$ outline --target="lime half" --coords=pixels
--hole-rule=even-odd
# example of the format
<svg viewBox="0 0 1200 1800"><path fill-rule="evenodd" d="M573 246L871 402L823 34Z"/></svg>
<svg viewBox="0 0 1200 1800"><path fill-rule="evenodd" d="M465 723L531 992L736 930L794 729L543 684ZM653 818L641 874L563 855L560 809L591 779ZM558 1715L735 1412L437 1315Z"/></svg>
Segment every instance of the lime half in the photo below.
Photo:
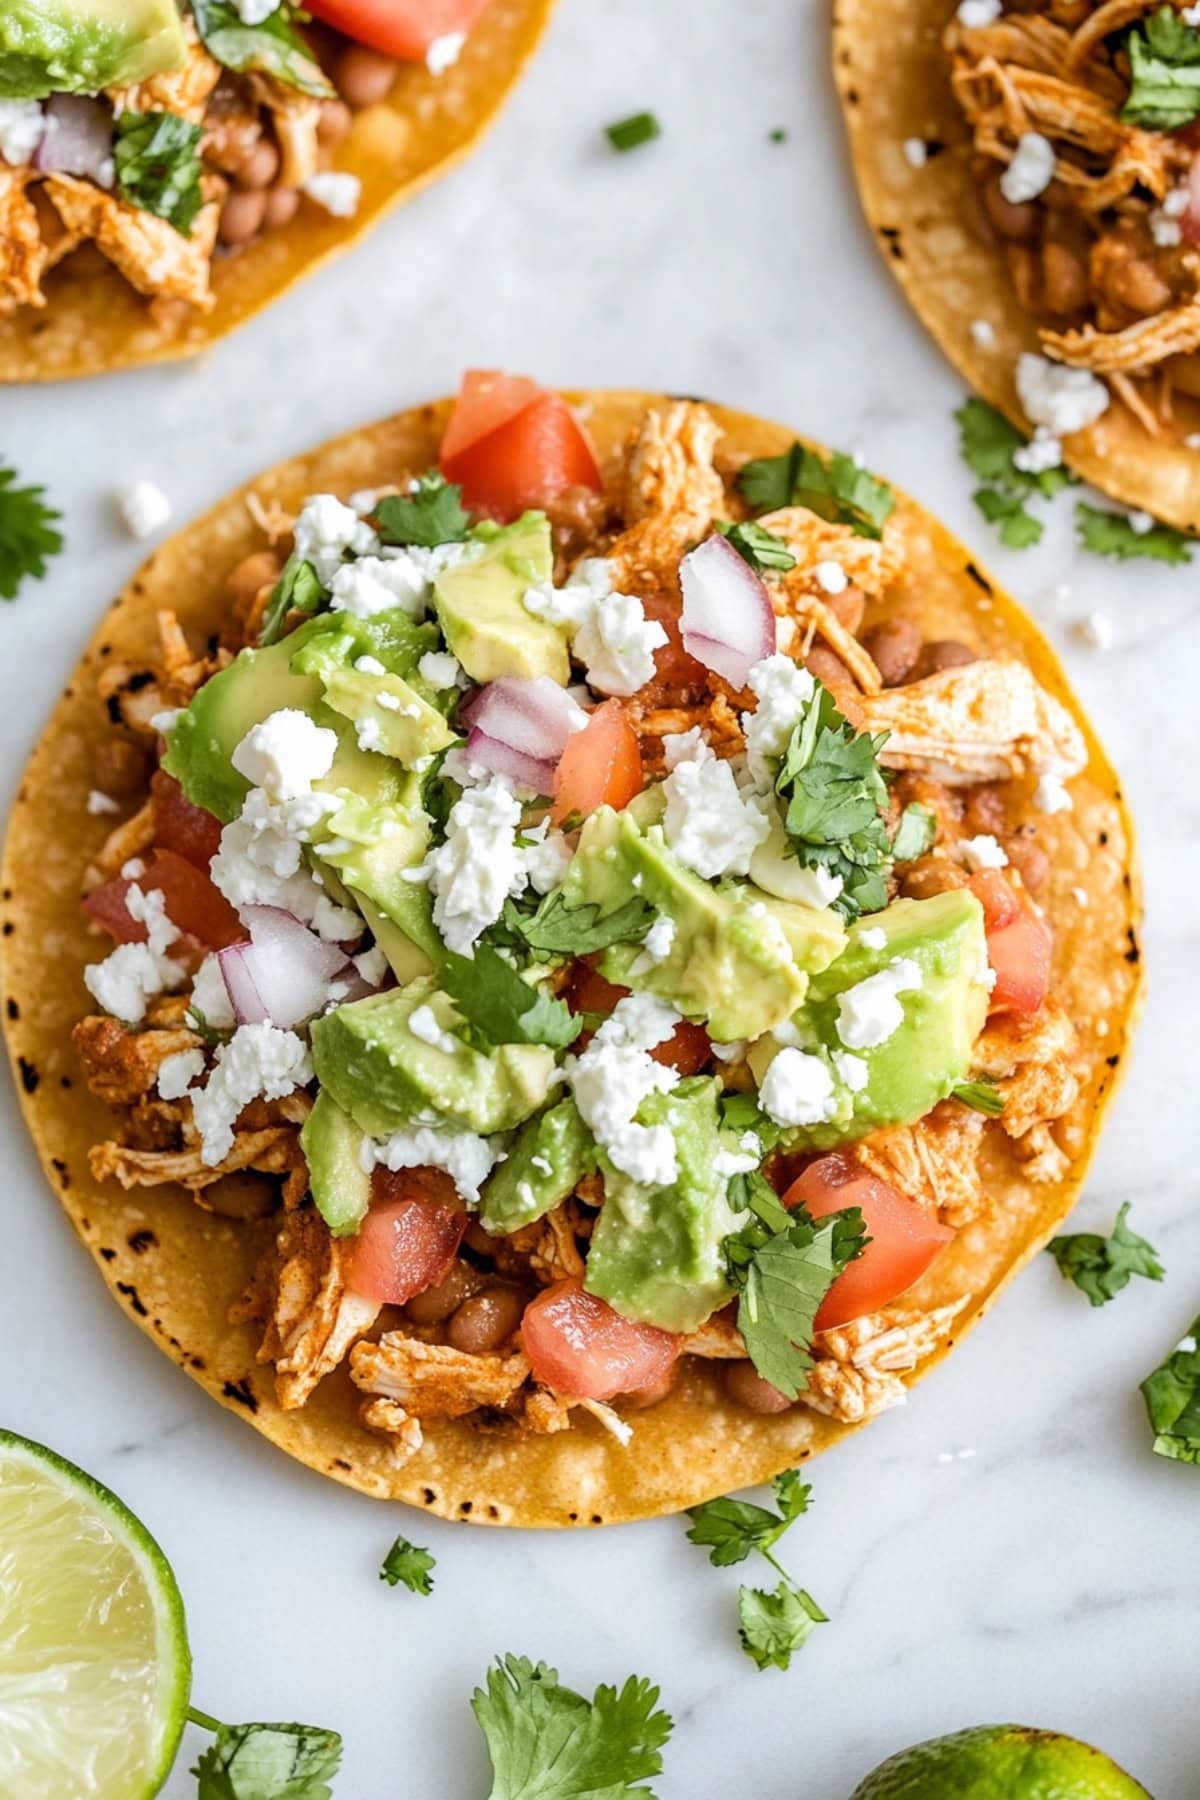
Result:
<svg viewBox="0 0 1200 1800"><path fill-rule="evenodd" d="M156 1541L115 1495L81 1470L38 1444L0 1430L0 1794L37 1800L147 1800L158 1792L171 1766L185 1719L191 1671L183 1606L174 1576Z"/></svg>

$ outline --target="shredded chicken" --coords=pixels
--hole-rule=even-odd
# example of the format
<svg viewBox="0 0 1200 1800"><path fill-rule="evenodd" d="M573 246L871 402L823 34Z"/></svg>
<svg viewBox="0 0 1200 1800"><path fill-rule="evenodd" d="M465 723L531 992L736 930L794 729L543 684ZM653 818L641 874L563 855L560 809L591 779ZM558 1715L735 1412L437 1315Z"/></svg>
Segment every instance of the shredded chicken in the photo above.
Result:
<svg viewBox="0 0 1200 1800"><path fill-rule="evenodd" d="M680 1348L681 1352L712 1360L742 1360L747 1354L742 1336L727 1313L719 1312L711 1317L695 1331L684 1338Z"/></svg>
<svg viewBox="0 0 1200 1800"><path fill-rule="evenodd" d="M529 1376L530 1366L523 1353L470 1355L446 1345L429 1344L395 1331L385 1333L377 1343L358 1343L350 1354L351 1377L368 1396L361 1415L369 1428L400 1435L406 1452L420 1444L419 1433L414 1444L411 1421L461 1417L482 1407L508 1408Z"/></svg>
<svg viewBox="0 0 1200 1800"><path fill-rule="evenodd" d="M187 45L187 57L182 69L159 72L137 85L106 90L115 112L172 113L194 124L203 123L209 98L222 76L222 66L203 48L192 16L185 12L182 23Z"/></svg>
<svg viewBox="0 0 1200 1800"><path fill-rule="evenodd" d="M163 608L156 616L161 646L159 663L154 669L123 662L109 662L101 671L97 684L99 695L111 714L141 736L156 738L159 734L153 722L159 713L187 705L201 686L233 660L231 652L223 647L199 656L194 653L173 612Z"/></svg>
<svg viewBox="0 0 1200 1800"><path fill-rule="evenodd" d="M197 1201L204 1189L232 1173L248 1169L269 1174L286 1174L304 1165L295 1130L287 1125L236 1131L233 1147L221 1163L211 1166L202 1162L199 1145L178 1150L142 1151L111 1141L100 1142L89 1150L89 1165L96 1180L116 1178L124 1189L176 1183L188 1189Z"/></svg>
<svg viewBox="0 0 1200 1800"><path fill-rule="evenodd" d="M84 892L88 893L119 874L122 868L133 859L138 858L152 846L155 832L155 826L152 803L148 800L136 813L113 829L85 871L83 883Z"/></svg>
<svg viewBox="0 0 1200 1800"><path fill-rule="evenodd" d="M800 1401L809 1408L848 1424L857 1424L906 1400L906 1386L899 1376L912 1371L936 1351L948 1337L955 1319L969 1299L966 1295L954 1303L926 1312L910 1309L887 1309L855 1320L841 1327L818 1333L814 1342L815 1363Z"/></svg>
<svg viewBox="0 0 1200 1800"><path fill-rule="evenodd" d="M674 590L679 558L689 543L706 535L714 519L725 511L724 485L713 464L713 453L721 432L705 406L686 400L649 410L629 443L624 480L624 502L627 527L608 549L618 588L640 593L655 589Z"/></svg>
<svg viewBox="0 0 1200 1800"><path fill-rule="evenodd" d="M267 109L271 116L280 155L279 183L285 188L302 188L319 167L320 151L318 132L322 104L320 100L266 73L256 72L248 76L248 86L252 97Z"/></svg>
<svg viewBox="0 0 1200 1800"><path fill-rule="evenodd" d="M1118 331L1104 332L1089 324L1079 329L1062 333L1043 331L1042 341L1049 354L1061 362L1101 374L1141 372L1171 356L1200 349L1200 299L1189 299L1160 313L1142 319Z"/></svg>
<svg viewBox="0 0 1200 1800"><path fill-rule="evenodd" d="M1061 1178L1070 1160L1049 1134L1048 1125L1068 1112L1080 1093L1083 1074L1074 1026L1052 996L1031 1021L1004 1014L990 1020L974 1049L974 1063L981 1074L994 1081L1006 1103L998 1121L1026 1157L1025 1172L1031 1179L1047 1181Z"/></svg>
<svg viewBox="0 0 1200 1800"><path fill-rule="evenodd" d="M275 1364L278 1403L288 1411L302 1406L319 1381L341 1362L353 1344L372 1328L379 1311L378 1303L355 1293L347 1287L346 1273L353 1240L335 1238L315 1209L308 1207L286 1214L279 1229L270 1266L261 1273L266 1325L257 1360Z"/></svg>
<svg viewBox="0 0 1200 1800"><path fill-rule="evenodd" d="M44 306L46 302L39 283L50 261L43 237L37 210L28 191L33 173L28 169L8 168L0 161L0 317L24 305Z"/></svg>
<svg viewBox="0 0 1200 1800"><path fill-rule="evenodd" d="M912 1126L896 1126L868 1136L853 1148L857 1160L882 1180L890 1182L914 1202L936 1211L942 1222L958 1229L979 1215L986 1202L976 1163L984 1126L984 1117L955 1102L946 1102Z"/></svg>
<svg viewBox="0 0 1200 1800"><path fill-rule="evenodd" d="M75 1026L72 1037L91 1091L106 1104L115 1107L132 1104L153 1090L162 1063L170 1057L202 1046L203 1039L188 1029L129 1030L108 1014L88 1015Z"/></svg>
<svg viewBox="0 0 1200 1800"><path fill-rule="evenodd" d="M971 664L949 668L915 682L864 698L861 707L863 731L890 733L879 759L888 767L925 772L952 786L1010 778L1027 772L1074 776L1087 765L1087 750L1081 731L1063 705L1043 690L1023 663L1006 660L979 660Z"/></svg>
<svg viewBox="0 0 1200 1800"><path fill-rule="evenodd" d="M575 1239L579 1224L578 1211L571 1201L567 1201L535 1222L504 1237L498 1237L495 1244L497 1268L510 1267L510 1258L517 1271L532 1273L538 1281L547 1284L564 1279L582 1277L586 1265Z"/></svg>
<svg viewBox="0 0 1200 1800"><path fill-rule="evenodd" d="M215 304L209 288L210 262L215 243L220 208L213 197L198 212L186 237L166 220L137 207L87 181L69 175L50 174L44 186L65 225L83 238L93 239L99 249L140 293L183 299L204 312Z"/></svg>

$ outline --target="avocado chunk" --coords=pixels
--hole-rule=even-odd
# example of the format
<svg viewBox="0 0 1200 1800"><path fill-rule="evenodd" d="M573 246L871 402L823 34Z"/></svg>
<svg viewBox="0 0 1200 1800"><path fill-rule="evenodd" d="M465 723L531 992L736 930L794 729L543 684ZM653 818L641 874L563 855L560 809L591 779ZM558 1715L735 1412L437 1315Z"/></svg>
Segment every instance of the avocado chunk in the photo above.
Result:
<svg viewBox="0 0 1200 1800"><path fill-rule="evenodd" d="M565 1099L526 1123L511 1145L505 1161L500 1164L482 1189L480 1215L484 1228L493 1233L509 1234L539 1219L573 1193L579 1181L598 1166L594 1142L572 1099Z"/></svg>
<svg viewBox="0 0 1200 1800"><path fill-rule="evenodd" d="M825 968L846 942L844 928L833 913L770 900L743 884L711 885L685 867L667 848L660 825L640 826L633 812L601 808L588 819L563 885L568 904L594 903L603 917L638 893L675 924L669 952L655 963L640 945L617 945L605 952L599 967L608 980L659 995L689 1017L706 1021L711 1034L718 1042L757 1036L788 1019L803 999L807 983L805 970ZM786 926L776 914L787 908Z"/></svg>
<svg viewBox="0 0 1200 1800"><path fill-rule="evenodd" d="M347 1004L315 1020L311 1028L313 1063L322 1088L372 1137L384 1137L435 1116L450 1129L485 1134L516 1128L544 1104L557 1075L553 1051L540 1045L503 1045L485 1054L457 1039L455 1050L431 1043L410 1028L411 1017L420 1005L430 1008L439 1031L453 1036L459 1021L449 997L437 991L434 977L423 977L404 987Z"/></svg>
<svg viewBox="0 0 1200 1800"><path fill-rule="evenodd" d="M441 713L434 708L401 676L387 673L380 675L354 669L332 668L323 678L326 705L354 725L359 745L396 759L406 767L449 746L457 738Z"/></svg>
<svg viewBox="0 0 1200 1800"><path fill-rule="evenodd" d="M488 534L483 554L450 566L437 576L434 593L435 608L448 646L471 678L482 684L504 676L536 677L543 674L564 686L571 680L566 629L537 618L522 604L525 591L552 580L553 550L549 524L541 513L527 513L512 524Z"/></svg>
<svg viewBox="0 0 1200 1800"><path fill-rule="evenodd" d="M737 1229L742 1215L735 1213L727 1200L728 1175L720 1172L719 1083L710 1077L685 1079L668 1093L651 1095L637 1112L639 1122L648 1125L668 1124L676 1143L678 1179L668 1187L643 1187L609 1166L605 1170L605 1199L590 1242L584 1286L608 1301L622 1316L675 1332L693 1331L730 1297L721 1245Z"/></svg>
<svg viewBox="0 0 1200 1800"><path fill-rule="evenodd" d="M186 61L186 40L175 0L6 0L0 11L0 99L40 99L56 92L95 94L106 88L133 85L156 74L181 69Z"/></svg>
<svg viewBox="0 0 1200 1800"><path fill-rule="evenodd" d="M324 614L283 641L293 647L292 666L297 673L323 675L332 667L350 667L361 657L372 656L390 673L411 678L423 654L438 647L439 635L433 624L417 624L403 608L394 608L363 618L341 611Z"/></svg>
<svg viewBox="0 0 1200 1800"><path fill-rule="evenodd" d="M326 1091L322 1089L302 1129L299 1140L308 1166L312 1197L317 1208L336 1237L355 1233L369 1205L371 1181L360 1160L365 1133Z"/></svg>
<svg viewBox="0 0 1200 1800"><path fill-rule="evenodd" d="M424 883L405 879L405 872L422 863L429 843L430 822L420 805L417 778L408 776L400 800L382 805L345 790L339 790L340 809L325 820L325 834L317 847L317 866L333 869L366 916L401 981L437 963L444 949L434 926L428 888ZM421 955L418 964L407 958L408 973L403 975L376 924L376 913L381 913ZM363 902L369 903L373 910L369 915Z"/></svg>
<svg viewBox="0 0 1200 1800"><path fill-rule="evenodd" d="M909 1123L922 1117L969 1075L973 1045L985 1022L988 1007L987 960L982 909L971 891L962 888L923 900L898 900L882 912L862 917L852 929L846 950L824 971L813 976L803 1005L792 1020L798 1047L820 1056L829 1066L835 1082L832 1117L820 1124L787 1128L783 1141L788 1147L829 1148L887 1125ZM900 958L915 964L921 982L898 993L903 1021L878 1044L847 1051L838 1027L842 996L863 981L886 970ZM749 1062L759 1088L781 1045L769 1035L751 1047ZM848 1071L859 1084L857 1091L845 1080ZM882 946L870 941L882 932Z"/></svg>

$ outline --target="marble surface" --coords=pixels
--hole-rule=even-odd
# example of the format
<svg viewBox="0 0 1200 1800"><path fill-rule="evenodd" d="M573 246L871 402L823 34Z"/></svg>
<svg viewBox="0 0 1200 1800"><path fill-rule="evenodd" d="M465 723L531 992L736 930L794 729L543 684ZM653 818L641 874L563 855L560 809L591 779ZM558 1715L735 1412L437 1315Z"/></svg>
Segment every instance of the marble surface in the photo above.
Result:
<svg viewBox="0 0 1200 1800"><path fill-rule="evenodd" d="M113 484L149 473L164 483L182 521L259 467L363 420L451 388L463 363L501 362L563 384L641 385L718 396L856 448L943 516L1044 621L1125 776L1141 826L1148 885L1151 994L1140 1043L1076 1222L1107 1227L1124 1198L1166 1258L1166 1284L1139 1283L1094 1314L1043 1257L971 1339L911 1400L814 1468L815 1507L785 1541L785 1561L831 1615L788 1674L756 1674L735 1645L736 1571L713 1571L673 1519L591 1535L493 1535L388 1510L293 1466L188 1382L120 1317L46 1191L5 1081L0 1155L11 1251L0 1264L4 1422L49 1442L114 1485L156 1532L177 1569L190 1612L197 1703L227 1718L296 1717L336 1725L347 1742L338 1800L389 1794L472 1800L486 1792L486 1760L466 1701L493 1653L513 1648L551 1661L580 1689L636 1671L654 1675L678 1724L658 1790L665 1799L841 1800L876 1761L907 1742L970 1723L1011 1717L1099 1740L1164 1800L1194 1796L1200 1744L1192 1676L1200 1565L1194 1553L1198 1474L1151 1457L1137 1384L1198 1310L1188 1041L1200 956L1191 899L1200 887L1200 810L1190 772L1200 640L1196 571L1114 566L1072 553L1068 505L1059 503L1038 552L1003 554L973 507L950 416L961 388L893 291L856 211L828 76L825 1L563 0L541 57L479 156L202 363L50 390L0 390L0 448L53 491L68 517L70 552L3 617L0 729L5 794L97 614L142 556L114 521ZM438 1555L437 1594L423 1601L377 1581L379 1558L402 1528ZM662 141L625 158L608 154L599 127L646 106L663 118ZM1104 655L1074 642L1071 621L1096 608L1111 620L1116 642ZM183 1756L166 1793L194 1793Z"/></svg>

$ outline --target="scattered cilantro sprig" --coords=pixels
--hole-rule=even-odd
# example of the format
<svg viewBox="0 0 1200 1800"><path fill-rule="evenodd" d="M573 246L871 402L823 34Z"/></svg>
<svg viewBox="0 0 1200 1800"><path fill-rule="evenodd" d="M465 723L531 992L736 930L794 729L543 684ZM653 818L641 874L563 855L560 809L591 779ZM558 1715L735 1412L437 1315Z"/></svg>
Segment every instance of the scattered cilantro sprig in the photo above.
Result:
<svg viewBox="0 0 1200 1800"><path fill-rule="evenodd" d="M789 450L776 457L747 461L736 478L739 489L755 513L767 513L792 505L802 505L825 519L848 525L856 534L877 540L896 503L891 488L858 466L852 457L836 451L826 463L816 451L795 442Z"/></svg>
<svg viewBox="0 0 1200 1800"><path fill-rule="evenodd" d="M489 942L528 951L541 958L590 955L619 944L634 944L643 940L656 918L656 910L639 894L602 917L597 903L569 904L560 889L544 896L532 911L524 909L515 899L507 900L500 921L486 934Z"/></svg>
<svg viewBox="0 0 1200 1800"><path fill-rule="evenodd" d="M429 1597L433 1589L432 1571L437 1561L427 1549L413 1544L401 1536L397 1536L380 1566L379 1577L392 1587L402 1584L414 1593Z"/></svg>
<svg viewBox="0 0 1200 1800"><path fill-rule="evenodd" d="M997 410L982 400L972 396L954 413L960 429L960 451L969 468L985 483L972 496L978 508L991 523L998 523L1000 540L1006 547L1018 549L1037 544L1043 535L1043 522L1026 509L1026 501L1037 493L1049 499L1077 479L1062 466L1034 473L1017 467L1013 457L1029 440Z"/></svg>
<svg viewBox="0 0 1200 1800"><path fill-rule="evenodd" d="M318 612L326 596L312 562L299 558L294 551L282 570L263 615L259 638L260 648L277 643L289 614L294 611L310 616Z"/></svg>
<svg viewBox="0 0 1200 1800"><path fill-rule="evenodd" d="M1193 1322L1190 1331L1163 1364L1140 1384L1150 1422L1155 1434L1152 1447L1155 1454L1186 1463L1200 1464L1200 1350L1197 1346L1200 1334L1199 1318Z"/></svg>
<svg viewBox="0 0 1200 1800"><path fill-rule="evenodd" d="M1124 44L1130 63L1131 86L1121 114L1122 121L1153 129L1176 130L1200 115L1200 32L1188 25L1174 8L1165 5L1130 32Z"/></svg>
<svg viewBox="0 0 1200 1800"><path fill-rule="evenodd" d="M191 0L191 9L199 35L210 55L225 67L238 72L261 72L314 97L333 99L336 91L325 75L295 25L301 10L289 0L283 0L269 15L253 25L244 21L229 0Z"/></svg>
<svg viewBox="0 0 1200 1800"><path fill-rule="evenodd" d="M230 1726L195 1708L188 1708L188 1720L215 1735L215 1740L202 1754L190 1772L198 1778L197 1800L331 1800L329 1781L339 1768L342 1752L342 1737L332 1730L293 1723L254 1723Z"/></svg>
<svg viewBox="0 0 1200 1800"><path fill-rule="evenodd" d="M168 112L141 113L125 110L116 117L113 149L116 185L121 195L133 205L166 220L183 236L188 237L194 220L203 203L201 184L202 169L199 148L203 127Z"/></svg>
<svg viewBox="0 0 1200 1800"><path fill-rule="evenodd" d="M479 943L470 959L447 950L439 965L439 985L452 1001L465 1022L461 1036L476 1047L488 1051L506 1044L539 1044L562 1048L572 1044L582 1028L582 1022L564 1003L524 980L508 960L490 945Z"/></svg>
<svg viewBox="0 0 1200 1800"><path fill-rule="evenodd" d="M432 471L421 476L410 494L386 496L375 509L381 540L386 544L433 548L445 543L465 541L470 525L470 516L461 506L461 486L448 483L440 473Z"/></svg>
<svg viewBox="0 0 1200 1800"><path fill-rule="evenodd" d="M1124 561L1140 558L1152 559L1172 566L1190 563L1193 539L1183 532L1157 522L1144 531L1136 531L1129 516L1077 502L1075 510L1075 526L1080 545L1087 550Z"/></svg>
<svg viewBox="0 0 1200 1800"><path fill-rule="evenodd" d="M721 1568L743 1562L752 1552L763 1556L781 1578L773 1592L743 1585L738 1596L740 1643L760 1670L773 1666L787 1670L792 1655L803 1646L815 1625L828 1619L806 1591L797 1587L773 1554L775 1543L807 1509L812 1489L803 1482L797 1469L787 1470L776 1478L772 1488L779 1512L727 1495L687 1510L692 1524L686 1535L690 1542L709 1549L710 1564Z"/></svg>
<svg viewBox="0 0 1200 1800"><path fill-rule="evenodd" d="M887 898L886 880L892 849L881 813L887 802L887 785L877 758L888 734L857 733L838 709L831 693L818 681L782 757L775 787L785 801L785 824L789 849L804 867L820 867L841 878L844 886L832 905L847 921L884 906Z"/></svg>
<svg viewBox="0 0 1200 1800"><path fill-rule="evenodd" d="M644 111L605 126L605 135L613 149L620 153L625 153L661 136L661 125L656 115L649 111Z"/></svg>
<svg viewBox="0 0 1200 1800"><path fill-rule="evenodd" d="M1005 1110L1005 1098L990 1080L981 1079L960 1084L952 1090L952 1097L967 1107L989 1116L1000 1116Z"/></svg>
<svg viewBox="0 0 1200 1800"><path fill-rule="evenodd" d="M64 539L53 523L62 515L45 501L43 487L35 485L19 488L13 485L18 480L16 469L0 465L0 599L13 600L24 578L43 579L46 573L46 559L61 552Z"/></svg>
<svg viewBox="0 0 1200 1800"><path fill-rule="evenodd" d="M654 1800L653 1790L641 1784L662 1771L661 1750L674 1726L669 1714L658 1709L659 1689L646 1679L631 1676L620 1690L602 1684L591 1701L561 1684L555 1669L512 1654L498 1658L470 1702L486 1742L494 1776L489 1800Z"/></svg>
<svg viewBox="0 0 1200 1800"><path fill-rule="evenodd" d="M1134 1274L1157 1282L1163 1278L1164 1270L1152 1245L1126 1225L1131 1203L1125 1202L1119 1210L1112 1233L1107 1237L1094 1233L1073 1233L1056 1236L1046 1245L1064 1278L1074 1283L1086 1296L1093 1307L1102 1306L1126 1287Z"/></svg>
<svg viewBox="0 0 1200 1800"><path fill-rule="evenodd" d="M797 560L784 539L753 521L717 521L717 529L757 573L784 573L795 567Z"/></svg>
<svg viewBox="0 0 1200 1800"><path fill-rule="evenodd" d="M909 862L924 854L932 846L937 834L937 818L932 808L914 800L903 809L891 842L891 857L896 862Z"/></svg>

